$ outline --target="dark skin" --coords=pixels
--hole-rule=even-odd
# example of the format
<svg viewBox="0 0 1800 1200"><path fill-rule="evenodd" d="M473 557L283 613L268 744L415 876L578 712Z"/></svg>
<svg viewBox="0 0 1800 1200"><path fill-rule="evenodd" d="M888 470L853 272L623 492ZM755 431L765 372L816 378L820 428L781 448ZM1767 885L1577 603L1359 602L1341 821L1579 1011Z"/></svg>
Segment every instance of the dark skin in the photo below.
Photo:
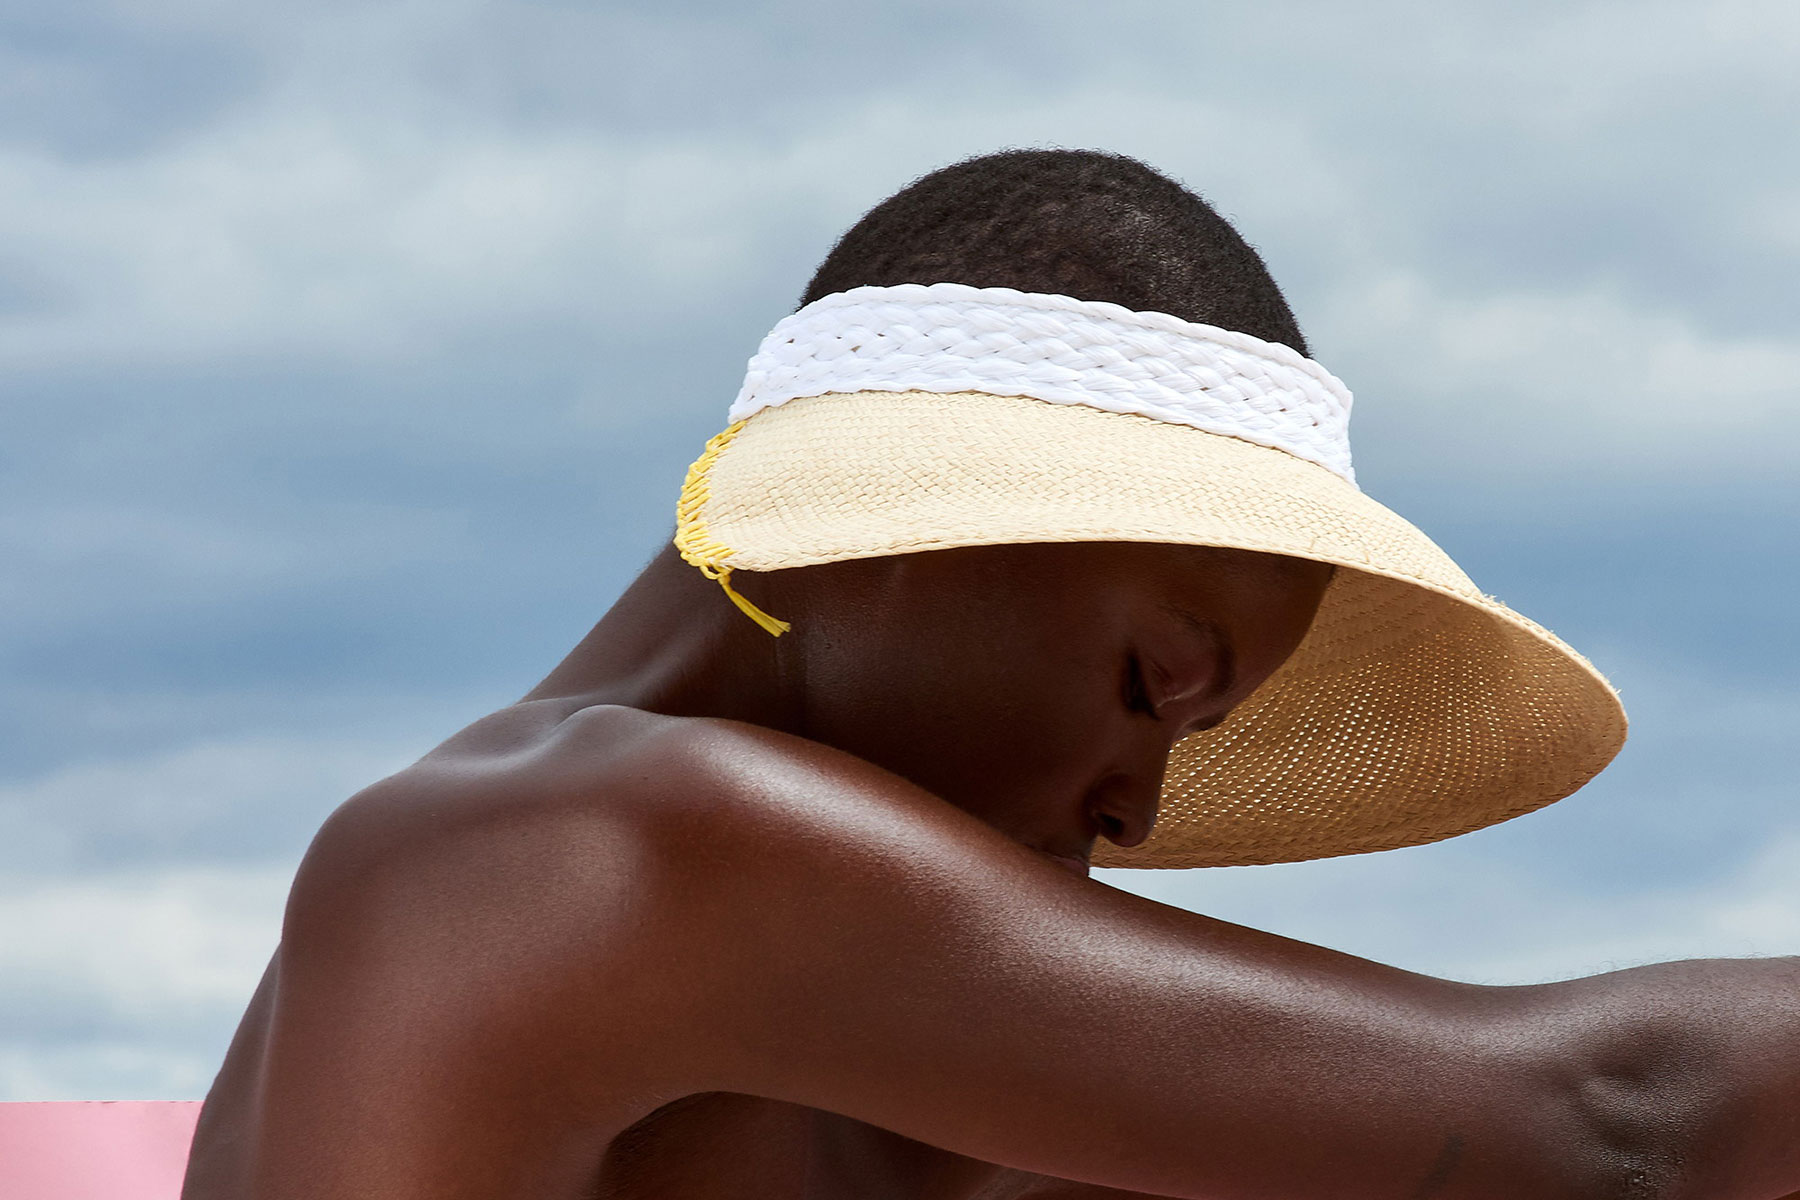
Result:
<svg viewBox="0 0 1800 1200"><path fill-rule="evenodd" d="M206 1103L191 1158L184 1200L574 1200L578 1197L872 1197L1095 1200L1141 1195L1229 1198L1683 1198L1769 1200L1800 1190L1800 961L1681 962L1546 986L1497 988L1447 983L1167 907L1084 878L1083 860L1101 837L1127 847L1149 835L1167 750L1183 734L1224 720L1299 644L1328 580L1325 566L1245 552L1154 545L1078 544L959 549L741 577L734 582L795 630L773 640L670 552L659 558L578 648L531 694L342 805L317 835L295 880L279 945Z"/></svg>

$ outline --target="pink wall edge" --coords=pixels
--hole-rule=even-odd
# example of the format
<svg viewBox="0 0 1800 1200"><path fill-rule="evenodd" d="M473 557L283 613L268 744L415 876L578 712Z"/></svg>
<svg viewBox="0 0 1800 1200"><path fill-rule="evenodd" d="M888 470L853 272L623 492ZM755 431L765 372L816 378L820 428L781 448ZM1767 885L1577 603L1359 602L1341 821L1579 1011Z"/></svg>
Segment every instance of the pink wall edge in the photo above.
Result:
<svg viewBox="0 0 1800 1200"><path fill-rule="evenodd" d="M58 1101L0 1103L0 1195L10 1200L178 1200L189 1149L201 1106L199 1101Z"/></svg>

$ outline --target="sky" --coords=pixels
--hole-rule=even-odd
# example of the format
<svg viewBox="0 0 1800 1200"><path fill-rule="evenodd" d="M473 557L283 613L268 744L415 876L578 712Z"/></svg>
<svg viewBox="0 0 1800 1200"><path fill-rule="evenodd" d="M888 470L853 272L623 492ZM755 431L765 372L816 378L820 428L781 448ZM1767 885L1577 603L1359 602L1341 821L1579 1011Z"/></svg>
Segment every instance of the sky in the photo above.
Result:
<svg viewBox="0 0 1800 1200"><path fill-rule="evenodd" d="M0 1099L200 1099L277 938L284 892L313 831L338 802L534 686L668 537L683 470L722 419L760 335L794 306L817 260L864 210L926 170L1003 146L1099 147L1138 156L1204 194L1265 255L1320 361L1352 387L1358 482L1438 540L1482 586L1580 648L1620 687L1633 727L1617 763L1578 794L1537 814L1434 846L1279 867L1097 874L1162 901L1420 970L1478 982L1534 982L1678 956L1800 953L1800 815L1790 755L1800 717L1800 642L1791 630L1800 568L1800 154L1800 8L1784 0L1209 4L1202 1L576 4L572 0L0 1Z"/></svg>

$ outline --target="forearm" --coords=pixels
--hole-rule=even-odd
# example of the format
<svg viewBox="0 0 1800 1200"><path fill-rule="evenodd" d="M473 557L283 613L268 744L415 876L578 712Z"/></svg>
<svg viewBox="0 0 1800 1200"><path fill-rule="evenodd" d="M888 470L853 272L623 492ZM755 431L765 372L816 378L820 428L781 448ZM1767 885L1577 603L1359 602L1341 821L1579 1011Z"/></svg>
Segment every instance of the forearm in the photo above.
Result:
<svg viewBox="0 0 1800 1200"><path fill-rule="evenodd" d="M1577 1103L1597 1134L1640 1163L1651 1194L1677 1200L1772 1200L1800 1190L1800 958L1748 960L1707 960L1660 964L1534 989L1544 1006L1532 1005L1536 1042L1569 1048L1587 1072Z"/></svg>

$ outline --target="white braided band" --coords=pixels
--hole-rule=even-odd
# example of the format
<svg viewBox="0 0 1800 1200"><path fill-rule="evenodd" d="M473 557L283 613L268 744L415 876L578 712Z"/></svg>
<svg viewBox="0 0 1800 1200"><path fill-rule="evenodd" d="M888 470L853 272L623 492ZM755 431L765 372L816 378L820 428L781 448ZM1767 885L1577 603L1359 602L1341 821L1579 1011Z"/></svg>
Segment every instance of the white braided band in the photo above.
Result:
<svg viewBox="0 0 1800 1200"><path fill-rule="evenodd" d="M1270 446L1325 467L1354 484L1347 429L1352 397L1343 384L1318 364L1285 345L1159 313L1056 295L941 283L857 288L823 297L780 321L762 342L729 415L733 423L794 398L866 391L980 392L1136 414Z"/></svg>

